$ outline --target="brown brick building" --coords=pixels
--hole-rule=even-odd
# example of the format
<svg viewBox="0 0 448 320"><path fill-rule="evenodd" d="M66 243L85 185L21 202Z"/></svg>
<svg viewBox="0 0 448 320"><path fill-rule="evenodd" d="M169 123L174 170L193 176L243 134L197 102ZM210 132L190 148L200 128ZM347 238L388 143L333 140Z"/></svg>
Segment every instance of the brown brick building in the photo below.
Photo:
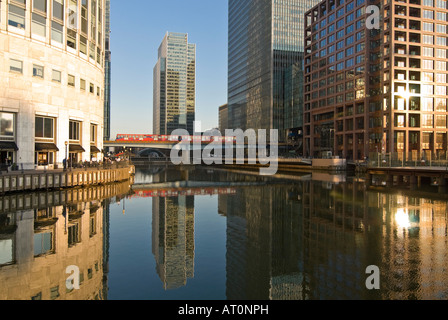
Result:
<svg viewBox="0 0 448 320"><path fill-rule="evenodd" d="M325 0L306 13L305 26L305 68L304 147L305 155L320 157L333 155L356 160L360 160L378 153L392 154L395 160L439 159L445 160L447 156L447 29L448 19L447 2L443 0L394 0L377 1L357 0ZM379 8L380 29L366 27L367 18L372 18L372 13L365 11L371 4Z"/></svg>

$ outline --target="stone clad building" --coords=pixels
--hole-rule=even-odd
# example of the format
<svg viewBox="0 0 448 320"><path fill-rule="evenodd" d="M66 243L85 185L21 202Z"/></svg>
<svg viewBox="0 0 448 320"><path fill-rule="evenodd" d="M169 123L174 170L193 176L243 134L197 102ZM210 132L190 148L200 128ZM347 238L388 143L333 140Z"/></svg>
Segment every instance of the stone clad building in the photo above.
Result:
<svg viewBox="0 0 448 320"><path fill-rule="evenodd" d="M15 164L26 169L50 167L61 164L66 157L76 162L102 159L104 99L105 0L10 0L0 1L0 164Z"/></svg>

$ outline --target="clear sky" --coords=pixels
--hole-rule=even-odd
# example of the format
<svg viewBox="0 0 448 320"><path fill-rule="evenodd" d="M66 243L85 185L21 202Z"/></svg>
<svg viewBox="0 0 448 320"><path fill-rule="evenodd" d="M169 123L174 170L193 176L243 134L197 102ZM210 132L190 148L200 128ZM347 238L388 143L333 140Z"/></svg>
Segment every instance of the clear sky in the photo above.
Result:
<svg viewBox="0 0 448 320"><path fill-rule="evenodd" d="M218 126L218 107L227 102L227 0L111 0L111 40L112 62L111 115L111 134L113 138L118 133L152 133L153 81L153 69L157 61L157 50L166 32L189 33L189 42L196 44L196 120L202 122L204 130Z"/></svg>

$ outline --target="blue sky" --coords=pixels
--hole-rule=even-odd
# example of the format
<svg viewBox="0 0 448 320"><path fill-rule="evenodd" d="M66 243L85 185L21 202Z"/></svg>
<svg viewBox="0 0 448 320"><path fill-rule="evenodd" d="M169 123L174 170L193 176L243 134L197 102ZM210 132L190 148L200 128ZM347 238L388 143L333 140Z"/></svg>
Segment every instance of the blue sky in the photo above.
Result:
<svg viewBox="0 0 448 320"><path fill-rule="evenodd" d="M197 44L196 95L196 120L203 122L203 130L218 126L218 107L227 102L227 0L111 0L111 39L112 61L111 133L113 138L118 133L152 133L153 79L153 69L157 61L157 50L166 32L180 32L189 34L189 42Z"/></svg>

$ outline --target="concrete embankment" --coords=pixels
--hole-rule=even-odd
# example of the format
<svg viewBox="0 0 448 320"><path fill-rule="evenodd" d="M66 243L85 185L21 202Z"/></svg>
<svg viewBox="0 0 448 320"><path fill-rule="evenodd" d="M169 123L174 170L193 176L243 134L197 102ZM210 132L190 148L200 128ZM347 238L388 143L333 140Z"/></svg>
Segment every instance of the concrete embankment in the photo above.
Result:
<svg viewBox="0 0 448 320"><path fill-rule="evenodd" d="M131 165L107 168L95 168L67 170L35 171L14 172L0 175L0 194L4 194L16 192L26 192L43 190L47 190L104 185L128 180L132 180L135 173L135 167Z"/></svg>

